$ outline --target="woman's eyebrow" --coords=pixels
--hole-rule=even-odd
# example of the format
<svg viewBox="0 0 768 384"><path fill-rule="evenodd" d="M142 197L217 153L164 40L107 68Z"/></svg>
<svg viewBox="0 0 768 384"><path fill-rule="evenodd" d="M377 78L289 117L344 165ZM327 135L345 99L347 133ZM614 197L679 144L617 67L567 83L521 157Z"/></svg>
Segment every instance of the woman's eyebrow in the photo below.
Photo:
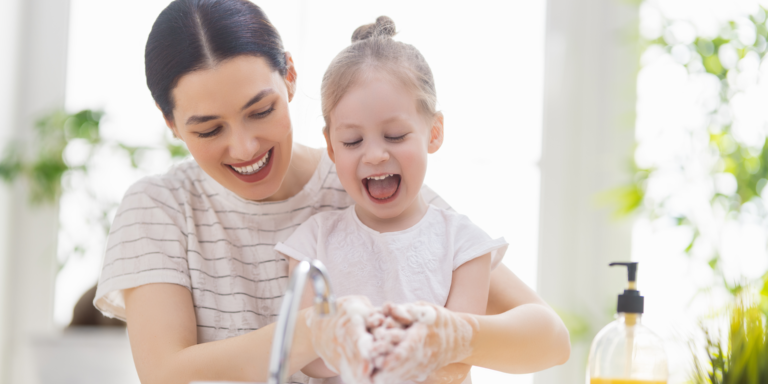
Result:
<svg viewBox="0 0 768 384"><path fill-rule="evenodd" d="M219 116L214 116L210 115L202 116L194 115L190 117L189 117L187 121L186 120L186 125L192 125L196 124L205 123L205 122L219 118Z"/></svg>
<svg viewBox="0 0 768 384"><path fill-rule="evenodd" d="M241 109L241 111L246 109L261 100L265 97L275 92L273 89L269 88L261 91L248 101ZM220 116L209 115L203 116L193 115L186 120L186 125L192 125L197 124L204 123L208 121L220 118Z"/></svg>
<svg viewBox="0 0 768 384"><path fill-rule="evenodd" d="M245 110L246 109L254 104L258 102L268 95L269 95L275 92L272 88L268 88L261 91L248 101L241 109L241 111Z"/></svg>

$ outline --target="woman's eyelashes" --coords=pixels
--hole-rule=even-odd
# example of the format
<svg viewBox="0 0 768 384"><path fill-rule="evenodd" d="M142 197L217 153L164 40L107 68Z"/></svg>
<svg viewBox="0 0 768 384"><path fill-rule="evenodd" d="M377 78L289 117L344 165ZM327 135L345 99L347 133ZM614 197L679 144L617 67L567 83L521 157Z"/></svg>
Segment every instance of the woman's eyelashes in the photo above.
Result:
<svg viewBox="0 0 768 384"><path fill-rule="evenodd" d="M275 110L274 106L270 106L267 110L260 112L256 112L248 115L249 118L254 119L259 119L263 118L267 116ZM218 126L212 130L206 132L198 133L197 134L199 138L209 138L218 135L222 129L222 126Z"/></svg>
<svg viewBox="0 0 768 384"><path fill-rule="evenodd" d="M199 138L207 138L212 137L216 135L221 131L222 127L223 126L218 126L211 131L199 133L197 134Z"/></svg>
<svg viewBox="0 0 768 384"><path fill-rule="evenodd" d="M258 119L266 117L268 115L275 110L274 106L270 106L267 110L250 114L249 117L253 119Z"/></svg>

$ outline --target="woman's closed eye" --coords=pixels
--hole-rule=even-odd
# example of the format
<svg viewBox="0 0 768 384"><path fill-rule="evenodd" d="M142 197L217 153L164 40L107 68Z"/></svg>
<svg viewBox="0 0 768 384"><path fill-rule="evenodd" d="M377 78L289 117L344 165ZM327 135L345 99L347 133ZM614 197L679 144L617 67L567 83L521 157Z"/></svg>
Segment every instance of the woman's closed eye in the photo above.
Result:
<svg viewBox="0 0 768 384"><path fill-rule="evenodd" d="M222 127L223 126L218 126L212 130L205 132L197 133L197 134L199 138L207 138L215 136L221 131Z"/></svg>
<svg viewBox="0 0 768 384"><path fill-rule="evenodd" d="M265 117L275 110L274 106L270 106L267 110L260 112L256 112L249 115L249 118L256 119L264 118Z"/></svg>

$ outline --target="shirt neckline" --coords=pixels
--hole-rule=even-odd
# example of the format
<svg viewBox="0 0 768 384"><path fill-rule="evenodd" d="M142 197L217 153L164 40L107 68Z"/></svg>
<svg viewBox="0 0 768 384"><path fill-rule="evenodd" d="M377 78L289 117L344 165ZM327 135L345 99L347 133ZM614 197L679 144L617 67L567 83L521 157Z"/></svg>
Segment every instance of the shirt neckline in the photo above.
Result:
<svg viewBox="0 0 768 384"><path fill-rule="evenodd" d="M284 200L259 202L245 199L230 190L219 183L198 166L203 176L204 183L220 194L227 197L223 200L252 207L274 207L284 205L292 205L306 201L306 199L318 196L318 193L333 167L333 163L328 156L327 151L323 151L321 158L315 170L309 180L296 195L290 197Z"/></svg>
<svg viewBox="0 0 768 384"><path fill-rule="evenodd" d="M424 215L417 223L410 227L403 230L391 232L380 232L373 229L361 222L355 210L356 203L347 208L347 214L352 216L355 223L363 230L371 234L381 236L395 236L405 234L416 230L420 227L424 225L427 220L433 213L437 208L430 204L428 204L428 210Z"/></svg>

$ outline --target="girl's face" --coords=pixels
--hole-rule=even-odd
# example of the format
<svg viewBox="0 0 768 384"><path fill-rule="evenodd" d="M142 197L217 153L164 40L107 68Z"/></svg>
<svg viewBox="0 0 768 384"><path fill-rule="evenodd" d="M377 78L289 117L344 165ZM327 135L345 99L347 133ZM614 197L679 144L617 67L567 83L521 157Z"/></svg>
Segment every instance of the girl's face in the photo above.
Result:
<svg viewBox="0 0 768 384"><path fill-rule="evenodd" d="M244 199L253 200L275 200L285 198L279 194L290 164L292 151L292 127L288 109L288 104L292 98L296 75L291 57L287 55L289 69L286 78L273 70L263 58L251 56L239 56L217 64L214 68L195 71L181 77L172 93L175 104L172 121L166 121L177 137L185 142L190 152L202 169L215 180Z"/></svg>
<svg viewBox="0 0 768 384"><path fill-rule="evenodd" d="M443 136L443 122L441 113L429 119L418 110L416 100L412 93L397 81L387 76L365 76L344 95L330 114L330 126L326 136L329 154L335 163L339 179L347 192L357 202L357 212L363 222L394 218L427 208L418 196L425 176L427 165L427 155L439 149Z"/></svg>

